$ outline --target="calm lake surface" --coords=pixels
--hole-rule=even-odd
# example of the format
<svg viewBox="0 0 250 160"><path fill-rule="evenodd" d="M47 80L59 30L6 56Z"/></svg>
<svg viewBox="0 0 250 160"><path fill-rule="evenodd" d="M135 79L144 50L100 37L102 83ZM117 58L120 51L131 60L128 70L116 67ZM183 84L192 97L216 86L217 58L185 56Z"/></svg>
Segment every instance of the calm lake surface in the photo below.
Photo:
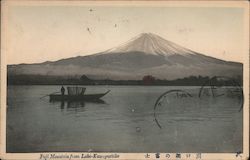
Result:
<svg viewBox="0 0 250 160"><path fill-rule="evenodd" d="M209 96L208 91L199 98L198 96L200 87L148 86L86 86L86 93L100 93L110 90L112 91L102 98L103 103L87 102L75 102L68 103L54 102L50 102L48 97L40 99L44 95L59 91L61 86L31 85L33 86L8 86L7 109L7 152L34 152L57 151L68 151L131 152L233 152L242 151L242 110L239 112L242 100L237 96L230 96L229 91L223 90L226 94L215 97ZM192 97L182 93L172 93L165 96L154 111L154 107L156 101L163 93L173 89L179 89L187 91ZM161 129L155 121L154 112L157 120L161 127Z"/></svg>

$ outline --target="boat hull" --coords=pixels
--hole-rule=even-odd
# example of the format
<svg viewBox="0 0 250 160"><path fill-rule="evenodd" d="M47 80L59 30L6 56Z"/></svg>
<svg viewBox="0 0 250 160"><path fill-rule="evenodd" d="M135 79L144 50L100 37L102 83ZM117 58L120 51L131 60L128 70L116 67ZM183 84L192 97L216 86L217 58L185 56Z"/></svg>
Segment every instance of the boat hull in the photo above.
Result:
<svg viewBox="0 0 250 160"><path fill-rule="evenodd" d="M99 94L92 94L76 95L69 95L53 94L49 95L50 99L50 101L93 101L98 100L109 92L108 90L108 92Z"/></svg>

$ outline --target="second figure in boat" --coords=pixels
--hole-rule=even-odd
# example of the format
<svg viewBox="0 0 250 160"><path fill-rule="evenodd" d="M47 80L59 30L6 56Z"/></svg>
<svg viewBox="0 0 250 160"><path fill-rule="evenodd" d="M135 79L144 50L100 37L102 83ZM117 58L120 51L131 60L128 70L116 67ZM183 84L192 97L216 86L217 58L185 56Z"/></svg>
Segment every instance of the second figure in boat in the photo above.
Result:
<svg viewBox="0 0 250 160"><path fill-rule="evenodd" d="M61 93L63 97L65 93L65 89L62 85L61 89Z"/></svg>

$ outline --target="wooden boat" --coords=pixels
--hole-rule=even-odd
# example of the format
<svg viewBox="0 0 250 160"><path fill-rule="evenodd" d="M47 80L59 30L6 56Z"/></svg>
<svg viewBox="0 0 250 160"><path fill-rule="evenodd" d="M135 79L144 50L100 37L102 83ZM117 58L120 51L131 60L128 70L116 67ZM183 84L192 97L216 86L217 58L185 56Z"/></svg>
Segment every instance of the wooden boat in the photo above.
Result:
<svg viewBox="0 0 250 160"><path fill-rule="evenodd" d="M69 95L55 94L51 94L49 95L50 99L50 101L94 101L98 100L102 97L109 93L110 91L109 89L108 91L104 93L92 94L85 94L73 95Z"/></svg>

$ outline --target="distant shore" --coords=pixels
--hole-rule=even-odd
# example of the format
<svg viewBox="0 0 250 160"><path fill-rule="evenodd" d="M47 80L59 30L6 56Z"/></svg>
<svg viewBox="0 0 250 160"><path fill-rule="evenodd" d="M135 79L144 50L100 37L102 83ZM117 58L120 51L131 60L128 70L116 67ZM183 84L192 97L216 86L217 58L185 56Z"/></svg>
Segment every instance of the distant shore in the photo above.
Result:
<svg viewBox="0 0 250 160"><path fill-rule="evenodd" d="M85 75L78 77L55 76L35 75L11 75L7 76L7 85L124 85L124 86L128 85L141 86L200 86L210 84L210 85L219 86L231 86L235 85L242 86L242 77L238 76L239 77L229 78L227 77L223 79L219 79L215 77L209 78L211 77L205 76L206 77L200 76L191 76L183 78L171 80L166 80L158 79L150 75L148 75L144 76L141 80L123 80L97 79L91 79L89 78Z"/></svg>

